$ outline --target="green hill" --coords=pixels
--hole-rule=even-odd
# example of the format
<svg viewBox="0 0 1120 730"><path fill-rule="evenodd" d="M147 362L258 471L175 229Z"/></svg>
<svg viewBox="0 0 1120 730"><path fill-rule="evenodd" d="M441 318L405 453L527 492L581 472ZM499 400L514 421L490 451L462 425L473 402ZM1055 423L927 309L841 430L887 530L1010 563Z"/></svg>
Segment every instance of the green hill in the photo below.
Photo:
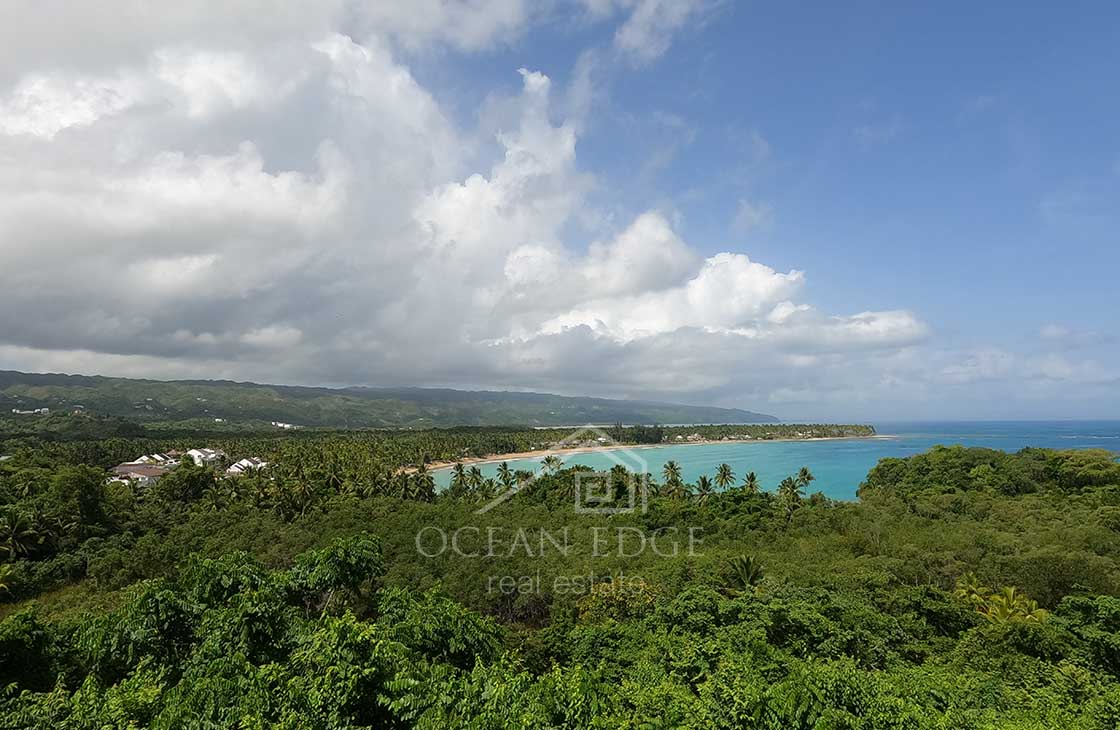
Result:
<svg viewBox="0 0 1120 730"><path fill-rule="evenodd" d="M587 423L664 424L707 424L778 423L775 416L738 409L516 392L413 388L330 388L268 385L227 381L164 381L58 374L34 374L0 370L0 410L7 418L13 409L28 410L46 407L55 412L71 412L79 408L90 415L120 417L143 423L222 419L227 423L280 422L309 427L354 428L489 425L563 426Z"/></svg>

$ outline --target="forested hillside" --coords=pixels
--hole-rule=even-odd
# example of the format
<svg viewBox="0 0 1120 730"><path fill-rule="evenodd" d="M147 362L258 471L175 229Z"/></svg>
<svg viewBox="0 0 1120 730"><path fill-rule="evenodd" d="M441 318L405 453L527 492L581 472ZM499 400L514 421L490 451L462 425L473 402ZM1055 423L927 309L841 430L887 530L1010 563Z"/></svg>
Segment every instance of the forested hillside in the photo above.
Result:
<svg viewBox="0 0 1120 730"><path fill-rule="evenodd" d="M140 422L222 421L266 425L276 421L297 426L344 428L479 425L568 426L590 423L605 424L620 422L628 424L679 423L729 424L778 422L774 416L738 409L526 393L413 388L317 388L220 381L165 381L0 371L0 413L10 414L12 410L32 411L41 407L69 413L78 409L95 416L121 417Z"/></svg>
<svg viewBox="0 0 1120 730"><path fill-rule="evenodd" d="M147 490L105 481L101 463L147 442L22 443L0 467L0 533L6 601L0 638L0 725L7 727L574 728L1116 728L1120 720L1120 466L1111 452L1026 450L1016 454L954 447L879 463L861 488L859 502L842 504L813 493L812 466L786 479L776 493L760 492L752 476L712 465L711 476L686 485L670 466L653 477L647 510L607 515L572 510L581 469L557 465L493 510L478 515L479 506L524 474L482 480L465 467L447 491L437 495L425 470L404 471L417 444L402 433L402 443L310 438L285 441L269 468L234 480L205 467L181 466ZM433 539L433 529L459 535L457 551ZM609 479L616 493L634 483L618 468Z"/></svg>

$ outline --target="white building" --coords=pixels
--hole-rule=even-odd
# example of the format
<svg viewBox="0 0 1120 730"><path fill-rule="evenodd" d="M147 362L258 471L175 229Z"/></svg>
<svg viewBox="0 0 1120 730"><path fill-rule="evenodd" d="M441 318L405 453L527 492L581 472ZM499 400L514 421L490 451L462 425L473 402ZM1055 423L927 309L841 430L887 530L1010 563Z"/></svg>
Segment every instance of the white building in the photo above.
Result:
<svg viewBox="0 0 1120 730"><path fill-rule="evenodd" d="M187 451L185 455L193 460L196 465L201 466L207 466L212 465L224 458L226 454L219 450L205 448L200 449L191 449Z"/></svg>
<svg viewBox="0 0 1120 730"><path fill-rule="evenodd" d="M165 453L153 453L155 454L144 455L129 463L139 465L152 465L164 467L169 467L178 463L178 459L173 454Z"/></svg>
<svg viewBox="0 0 1120 730"><path fill-rule="evenodd" d="M149 487L167 473L167 469L159 466L148 464L125 463L117 466L111 470L114 475L109 482L128 483L143 488Z"/></svg>
<svg viewBox="0 0 1120 730"><path fill-rule="evenodd" d="M232 476L238 476L254 470L261 469L268 466L269 463L255 457L249 457L240 460L232 465L226 470L226 474Z"/></svg>

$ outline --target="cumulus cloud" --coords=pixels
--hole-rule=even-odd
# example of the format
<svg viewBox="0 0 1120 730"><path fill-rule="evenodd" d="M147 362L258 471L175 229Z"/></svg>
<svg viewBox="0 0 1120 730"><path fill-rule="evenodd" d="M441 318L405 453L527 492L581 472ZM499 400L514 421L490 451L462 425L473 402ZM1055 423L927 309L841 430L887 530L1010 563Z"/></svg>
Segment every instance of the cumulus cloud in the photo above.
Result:
<svg viewBox="0 0 1120 730"><path fill-rule="evenodd" d="M412 384L528 388L618 396L671 397L750 405L889 399L903 389L920 395L926 382L973 384L1019 369L1032 378L1106 382L1107 368L1044 358L1023 367L997 354L918 356L932 331L918 316L885 303L873 312L833 312L811 305L814 272L777 269L718 242L692 242L672 215L651 207L620 218L595 212L610 196L579 160L582 117L592 113L589 56L582 57L571 87L558 89L540 68L510 69L507 90L494 93L477 129L457 123L446 102L417 80L407 60L420 49L479 50L518 36L535 19L522 2L326 3L312 5L248 1L150 7L109 28L98 15L75 8L66 27L53 27L31 9L21 23L68 47L57 57L44 56L6 28L2 33L26 54L0 50L0 294L0 367L173 377L192 376L324 384ZM619 14L618 49L646 61L664 51L672 33L702 10L700 3L639 2L603 3L598 18ZM746 216L757 226L763 208L756 202Z"/></svg>

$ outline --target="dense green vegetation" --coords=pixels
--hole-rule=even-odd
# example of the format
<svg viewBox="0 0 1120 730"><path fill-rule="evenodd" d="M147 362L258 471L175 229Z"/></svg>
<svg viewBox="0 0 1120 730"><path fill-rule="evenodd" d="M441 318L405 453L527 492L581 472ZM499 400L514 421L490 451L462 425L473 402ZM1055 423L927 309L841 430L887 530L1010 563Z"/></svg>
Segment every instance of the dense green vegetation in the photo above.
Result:
<svg viewBox="0 0 1120 730"><path fill-rule="evenodd" d="M0 412L9 418L12 409L31 410L44 407L69 413L78 407L93 415L123 417L134 421L173 423L177 427L192 427L221 418L228 423L268 427L273 420L305 427L358 428L520 424L526 426L568 426L586 423L768 423L778 421L774 416L737 409L527 393L410 388L355 388L337 389L253 384L224 381L162 381L0 371ZM34 420L36 416L27 415L16 418Z"/></svg>
<svg viewBox="0 0 1120 730"><path fill-rule="evenodd" d="M0 727L628 728L1117 728L1120 720L1120 466L1110 452L1027 449L1016 454L954 447L882 462L868 475L857 503L835 502L813 493L811 468L789 476L775 493L760 492L753 476L713 464L710 476L686 485L672 463L652 478L648 510L614 515L575 512L572 499L587 471L558 465L495 509L478 515L479 506L520 475L507 470L492 484L462 469L452 489L436 496L426 472L399 467L471 451L518 450L533 432L486 429L388 434L316 435L230 440L227 447L267 449L275 466L252 476L223 480L206 468L182 466L145 491L104 482L103 466L170 443L129 439L62 443L27 440L1 447L13 457L0 463L0 579L6 598L0 636ZM619 468L608 478L617 494L637 483Z"/></svg>

